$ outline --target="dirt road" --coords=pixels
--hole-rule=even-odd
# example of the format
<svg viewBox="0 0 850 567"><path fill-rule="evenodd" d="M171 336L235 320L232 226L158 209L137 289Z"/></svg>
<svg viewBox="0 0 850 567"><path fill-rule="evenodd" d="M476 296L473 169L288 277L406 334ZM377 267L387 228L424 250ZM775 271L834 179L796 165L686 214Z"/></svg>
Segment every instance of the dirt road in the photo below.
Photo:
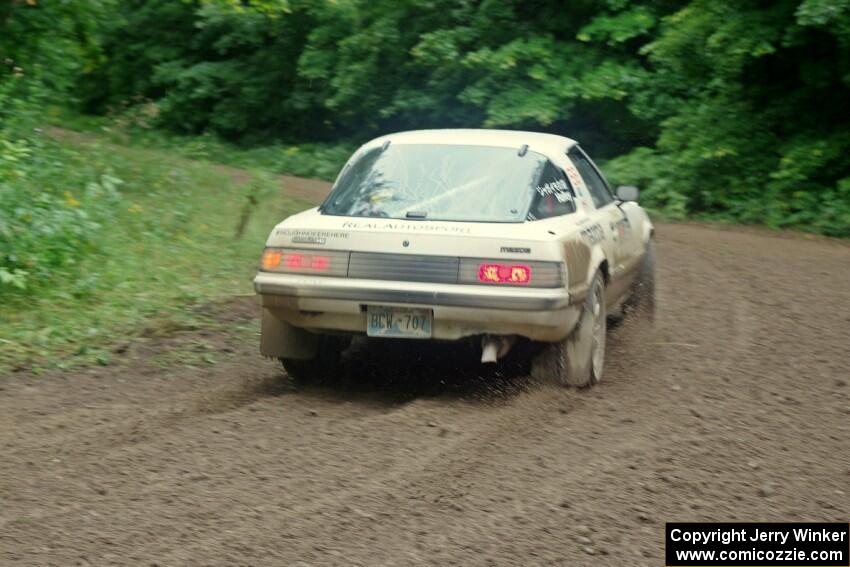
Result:
<svg viewBox="0 0 850 567"><path fill-rule="evenodd" d="M215 307L216 328L133 342L110 367L37 376L18 373L0 378L0 565L593 565L662 565L664 521L682 520L850 520L850 307L850 248L844 243L684 225L663 225L658 229L660 314L654 330L634 321L612 330L605 382L587 391L562 390L507 372L481 376L473 354L459 349L364 349L373 365L351 364L352 379L320 386L295 386L277 365L259 357L253 332L237 340L220 328L256 323L257 309L250 297ZM215 352L219 363L193 367L161 361L167 353L198 348Z"/></svg>

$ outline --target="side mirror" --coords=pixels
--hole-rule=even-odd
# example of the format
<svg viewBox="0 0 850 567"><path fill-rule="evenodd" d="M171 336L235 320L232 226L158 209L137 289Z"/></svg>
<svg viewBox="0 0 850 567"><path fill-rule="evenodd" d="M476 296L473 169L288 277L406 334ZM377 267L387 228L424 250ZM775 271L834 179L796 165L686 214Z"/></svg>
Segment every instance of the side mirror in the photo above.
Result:
<svg viewBox="0 0 850 567"><path fill-rule="evenodd" d="M619 200L628 202L630 201L637 202L639 198L639 191L637 187L631 186L619 186L616 191L616 195Z"/></svg>

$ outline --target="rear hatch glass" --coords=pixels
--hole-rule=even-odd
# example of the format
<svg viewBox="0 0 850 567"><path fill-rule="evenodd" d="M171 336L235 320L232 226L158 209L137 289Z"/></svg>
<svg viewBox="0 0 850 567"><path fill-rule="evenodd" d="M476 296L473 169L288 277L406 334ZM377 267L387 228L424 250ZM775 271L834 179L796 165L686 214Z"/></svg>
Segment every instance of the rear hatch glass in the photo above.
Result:
<svg viewBox="0 0 850 567"><path fill-rule="evenodd" d="M521 156L517 148L463 145L419 144L391 144L385 148L369 149L346 168L321 209L322 214L361 217L378 217L398 219L420 219L446 221L521 222L525 220L533 199L538 192L538 183L548 163L547 157L529 150Z"/></svg>

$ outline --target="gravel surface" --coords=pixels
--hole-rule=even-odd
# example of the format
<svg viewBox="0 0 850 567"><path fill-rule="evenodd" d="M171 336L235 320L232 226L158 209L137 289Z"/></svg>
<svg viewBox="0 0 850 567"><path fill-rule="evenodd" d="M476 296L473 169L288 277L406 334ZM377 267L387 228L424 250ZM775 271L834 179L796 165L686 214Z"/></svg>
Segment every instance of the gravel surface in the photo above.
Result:
<svg viewBox="0 0 850 567"><path fill-rule="evenodd" d="M681 224L658 227L660 313L654 327L632 320L610 331L606 376L599 386L581 392L530 381L519 366L482 373L474 352L461 346L355 345L345 377L324 385L295 385L279 366L258 356L257 336L202 329L135 341L119 349L110 367L35 376L22 372L0 377L0 565L595 565L662 565L664 521L850 520L850 363L850 247L841 242ZM219 322L258 325L258 308L251 297L211 308ZM162 364L161 356L202 344L221 356L215 365Z"/></svg>

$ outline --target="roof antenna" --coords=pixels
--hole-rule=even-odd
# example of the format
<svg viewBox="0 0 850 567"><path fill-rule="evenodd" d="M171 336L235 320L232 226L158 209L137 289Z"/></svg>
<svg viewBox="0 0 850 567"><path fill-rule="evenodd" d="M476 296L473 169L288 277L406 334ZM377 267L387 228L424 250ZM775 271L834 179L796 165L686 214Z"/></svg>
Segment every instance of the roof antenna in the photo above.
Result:
<svg viewBox="0 0 850 567"><path fill-rule="evenodd" d="M386 150L389 146L390 145L390 141L388 138L383 144L381 150L382 152Z"/></svg>
<svg viewBox="0 0 850 567"><path fill-rule="evenodd" d="M523 144L520 148L518 152L518 156L522 157L526 154L528 150L528 146L527 144Z"/></svg>

